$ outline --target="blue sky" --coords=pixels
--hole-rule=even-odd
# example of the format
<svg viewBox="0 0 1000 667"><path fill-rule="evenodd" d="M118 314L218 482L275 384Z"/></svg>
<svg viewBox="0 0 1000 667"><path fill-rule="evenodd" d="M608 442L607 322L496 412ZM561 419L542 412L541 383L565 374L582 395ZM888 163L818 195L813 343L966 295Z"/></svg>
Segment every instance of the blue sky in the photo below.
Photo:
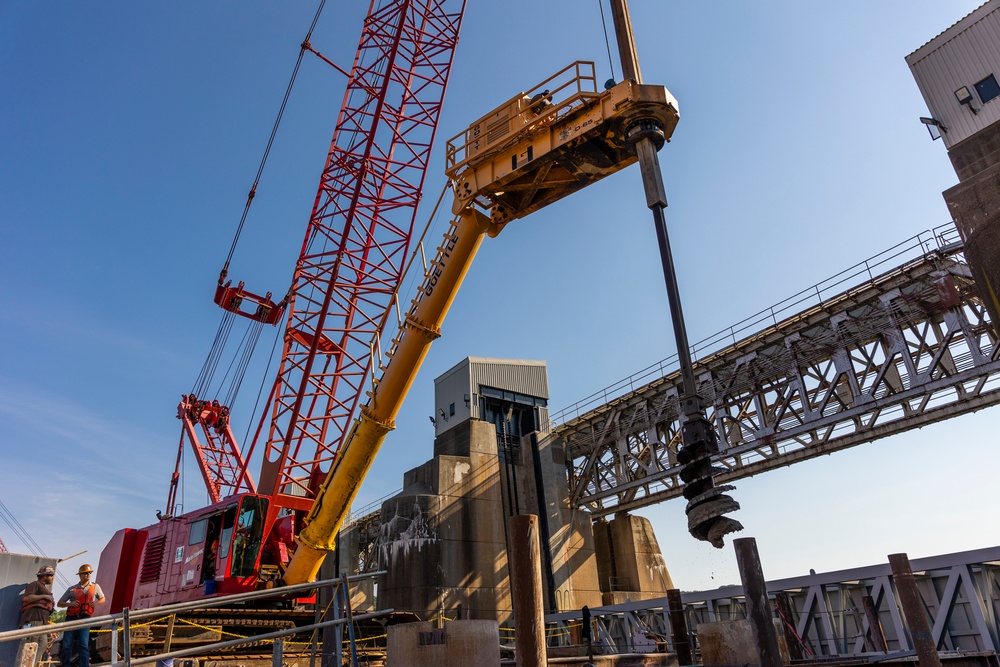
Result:
<svg viewBox="0 0 1000 667"><path fill-rule="evenodd" d="M92 563L116 528L147 526L164 504L179 435L174 406L197 376L220 318L211 296L298 50L315 10L315 3L218 2L204 3L46 3L0 0L0 295L0 414L3 418L0 498L50 556L66 556L87 548ZM928 113L902 58L980 4L976 1L893 0L688 2L633 0L631 9L644 79L666 85L680 102L681 120L673 140L660 154L670 205L667 214L690 338L698 341L896 243L949 220L940 192L957 182L941 142L931 142L918 117ZM361 495L361 504L397 490L405 471L431 457L433 378L468 355L547 360L553 409L567 405L674 352L655 238L637 170L630 169L511 226L483 249ZM875 563L900 550L915 557L998 544L989 466L1000 410L993 409L740 482L735 493L747 535L756 536L768 578ZM578 59L596 61L599 81L611 76L596 0L470 2L437 138L448 138L504 100ZM288 284L342 96L343 78L314 58L307 58L231 270L253 290L282 292ZM709 588L739 580L731 550L716 551L686 535L681 502L647 509L676 584L685 589ZM330 2L311 41L317 49L347 68L354 53L364 3ZM432 202L443 185L441 150L436 150L425 192ZM201 480L189 471L183 496L188 510L204 503ZM253 401L263 367L245 382L241 399ZM246 431L250 407L234 413L237 434ZM14 552L26 548L0 524L0 535Z"/></svg>

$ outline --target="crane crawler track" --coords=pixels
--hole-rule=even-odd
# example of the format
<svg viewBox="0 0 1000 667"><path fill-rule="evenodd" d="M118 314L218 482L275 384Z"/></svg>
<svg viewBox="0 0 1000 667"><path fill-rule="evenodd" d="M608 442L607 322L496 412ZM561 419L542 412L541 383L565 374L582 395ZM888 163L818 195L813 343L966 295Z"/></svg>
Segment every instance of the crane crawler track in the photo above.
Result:
<svg viewBox="0 0 1000 667"><path fill-rule="evenodd" d="M131 655L135 657L149 656L164 652L168 630L171 634L170 648L175 650L269 633L311 624L316 616L312 610L264 609L207 609L190 611L176 617L171 630L168 616L145 624L137 624L131 628ZM269 646L273 640L251 640L235 648L230 646L216 651L206 651L206 656L229 655L245 656L251 653L259 653L262 646ZM110 656L111 649L110 633L103 633L97 640L98 653L102 658ZM310 636L290 635L284 639L291 646L295 642L309 642Z"/></svg>

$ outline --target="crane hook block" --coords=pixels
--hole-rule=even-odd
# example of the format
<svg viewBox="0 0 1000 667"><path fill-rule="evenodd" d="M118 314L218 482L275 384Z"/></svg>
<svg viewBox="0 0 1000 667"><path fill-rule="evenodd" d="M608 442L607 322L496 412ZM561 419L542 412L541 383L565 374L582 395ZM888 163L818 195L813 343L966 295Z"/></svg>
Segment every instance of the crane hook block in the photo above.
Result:
<svg viewBox="0 0 1000 667"><path fill-rule="evenodd" d="M218 305L225 310L247 318L267 324L276 325L280 320L283 314L285 304L276 304L271 298L271 293L261 296L246 290L242 281L236 287L232 287L232 280L217 286L214 301Z"/></svg>
<svg viewBox="0 0 1000 667"><path fill-rule="evenodd" d="M598 93L594 63L577 61L535 87L508 100L446 143L446 174L452 180L455 198L453 213L474 204L490 212L491 221L499 226L535 211L637 162L636 139L649 136L657 149L670 139L679 118L677 102L665 87L627 80Z"/></svg>

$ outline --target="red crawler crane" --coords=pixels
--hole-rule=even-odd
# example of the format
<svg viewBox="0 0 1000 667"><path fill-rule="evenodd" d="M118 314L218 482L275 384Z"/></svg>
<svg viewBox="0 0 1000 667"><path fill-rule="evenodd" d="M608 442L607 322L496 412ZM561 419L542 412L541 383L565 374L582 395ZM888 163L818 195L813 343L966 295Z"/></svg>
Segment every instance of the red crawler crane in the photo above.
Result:
<svg viewBox="0 0 1000 667"><path fill-rule="evenodd" d="M183 424L180 450L190 441L213 504L181 517L173 517L179 466L172 480L167 513L159 523L141 530L119 530L101 556L101 572L111 614L126 606L136 609L198 598L212 592L228 594L254 589L280 576L296 528L295 518L308 510L350 427L373 366L374 353L391 314L410 248L415 219L465 6L465 0L372 0L348 82L344 99L289 292L279 304L226 281L228 263L221 276L215 299L230 320L237 315L251 319L257 335L265 323L276 324L287 309L287 325L280 367L254 438L244 455L229 428L227 406L185 395L177 412ZM255 485L247 467L259 442L264 446L259 486ZM344 72L313 49L308 38L301 47Z"/></svg>

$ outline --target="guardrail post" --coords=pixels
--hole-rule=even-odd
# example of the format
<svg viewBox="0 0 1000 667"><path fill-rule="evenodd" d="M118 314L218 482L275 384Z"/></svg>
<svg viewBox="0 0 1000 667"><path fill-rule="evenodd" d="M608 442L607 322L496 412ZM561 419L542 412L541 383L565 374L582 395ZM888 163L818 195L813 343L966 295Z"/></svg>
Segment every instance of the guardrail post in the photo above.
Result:
<svg viewBox="0 0 1000 667"><path fill-rule="evenodd" d="M118 634L119 630L117 621L113 621L111 627L111 658L110 662L113 667L122 664L118 662Z"/></svg>
<svg viewBox="0 0 1000 667"><path fill-rule="evenodd" d="M353 616L351 606L351 597L346 573L343 573L339 590L342 592L344 603L345 617L347 621L350 654L352 667L358 667L354 628L353 625Z"/></svg>
<svg viewBox="0 0 1000 667"><path fill-rule="evenodd" d="M128 607L123 608L123 631L124 655L123 660L125 667L131 667L130 627L130 611Z"/></svg>
<svg viewBox="0 0 1000 667"><path fill-rule="evenodd" d="M111 667L115 667L121 664L118 660L118 621L116 620L111 622Z"/></svg>
<svg viewBox="0 0 1000 667"><path fill-rule="evenodd" d="M326 626L320 632L322 649L321 650L321 667L342 667L340 644L342 637L339 626ZM317 613L323 621L339 618L337 614L336 586L328 583L316 591L317 607ZM320 570L320 578L326 581L333 579L338 568L339 562L339 551L335 551L332 557L325 558Z"/></svg>
<svg viewBox="0 0 1000 667"><path fill-rule="evenodd" d="M339 666L343 664L343 626L339 624L334 626L335 648L334 652L335 658L335 665ZM341 620L343 617L339 592L341 587L339 583L334 587L332 587L331 607L333 614L335 620Z"/></svg>
<svg viewBox="0 0 1000 667"><path fill-rule="evenodd" d="M171 649L172 637L176 618L176 614L171 614L168 619L164 642L163 653L169 653Z"/></svg>
<svg viewBox="0 0 1000 667"><path fill-rule="evenodd" d="M272 658L272 667L282 667L283 659L283 640L279 638L273 641Z"/></svg>

